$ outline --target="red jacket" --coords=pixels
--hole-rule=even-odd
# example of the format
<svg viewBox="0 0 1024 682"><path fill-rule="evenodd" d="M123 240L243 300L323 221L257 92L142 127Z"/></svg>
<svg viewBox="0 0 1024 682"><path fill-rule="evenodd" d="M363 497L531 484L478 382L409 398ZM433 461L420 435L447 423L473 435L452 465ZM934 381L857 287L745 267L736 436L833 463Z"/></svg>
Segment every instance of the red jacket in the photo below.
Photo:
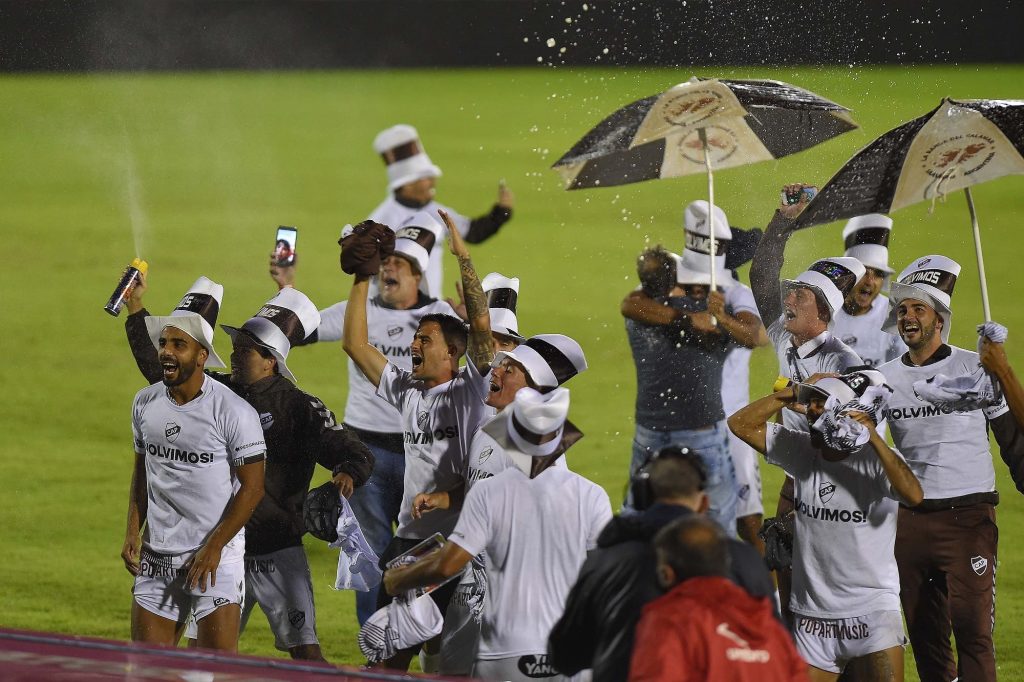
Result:
<svg viewBox="0 0 1024 682"><path fill-rule="evenodd" d="M636 634L629 678L631 682L651 681L770 682L808 682L807 665L798 654L789 635L773 614L769 599L752 597L725 578L703 577L685 581L645 607Z"/></svg>

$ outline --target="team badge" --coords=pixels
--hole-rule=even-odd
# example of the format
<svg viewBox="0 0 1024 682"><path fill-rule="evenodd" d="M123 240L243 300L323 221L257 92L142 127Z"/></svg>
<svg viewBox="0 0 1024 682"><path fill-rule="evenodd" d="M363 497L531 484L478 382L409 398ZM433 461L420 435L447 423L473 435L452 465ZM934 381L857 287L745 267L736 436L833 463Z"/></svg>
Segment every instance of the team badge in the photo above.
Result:
<svg viewBox="0 0 1024 682"><path fill-rule="evenodd" d="M225 598L221 597L216 597L218 598L214 598L214 606L218 608L228 604L229 600Z"/></svg>
<svg viewBox="0 0 1024 682"><path fill-rule="evenodd" d="M979 556L971 557L971 566L975 573L980 576L986 573L988 565L988 561L986 558Z"/></svg>
<svg viewBox="0 0 1024 682"><path fill-rule="evenodd" d="M403 330L403 326L394 326L388 328L387 331L389 338L393 338L401 334Z"/></svg>
<svg viewBox="0 0 1024 682"><path fill-rule="evenodd" d="M422 431L427 430L427 426L429 419L429 413L425 411L419 413L417 417L417 424L418 428Z"/></svg>
<svg viewBox="0 0 1024 682"><path fill-rule="evenodd" d="M829 482L823 482L819 489L819 496L822 502L827 504L834 494L836 487L835 485Z"/></svg>
<svg viewBox="0 0 1024 682"><path fill-rule="evenodd" d="M181 431L181 427L177 424L173 422L169 422L165 424L165 436L168 441L169 442L173 443L176 439Z"/></svg>
<svg viewBox="0 0 1024 682"><path fill-rule="evenodd" d="M301 629L305 623L305 612L297 609L289 609L288 615L289 621L295 629Z"/></svg>
<svg viewBox="0 0 1024 682"><path fill-rule="evenodd" d="M744 501L748 499L750 492L750 484L745 484L739 489L738 494L739 498Z"/></svg>
<svg viewBox="0 0 1024 682"><path fill-rule="evenodd" d="M492 447L489 446L480 452L479 461L481 464L487 460L491 455L493 451Z"/></svg>
<svg viewBox="0 0 1024 682"><path fill-rule="evenodd" d="M274 424L274 418L272 413L267 412L259 414L262 429L265 431L269 430Z"/></svg>

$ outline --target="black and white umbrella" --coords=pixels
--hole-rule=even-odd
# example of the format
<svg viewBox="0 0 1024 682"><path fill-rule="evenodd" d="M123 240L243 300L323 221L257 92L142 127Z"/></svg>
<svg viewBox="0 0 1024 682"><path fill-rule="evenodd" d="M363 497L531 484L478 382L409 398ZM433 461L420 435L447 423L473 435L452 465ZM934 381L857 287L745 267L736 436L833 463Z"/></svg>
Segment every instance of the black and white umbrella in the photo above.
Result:
<svg viewBox="0 0 1024 682"><path fill-rule="evenodd" d="M779 81L710 79L694 78L668 90L626 105L598 124L552 166L563 176L567 190L612 186L699 173L707 173L709 202L714 207L713 170L780 158L806 149L857 128L846 108L803 89ZM711 253L715 253L713 229Z"/></svg>
<svg viewBox="0 0 1024 682"><path fill-rule="evenodd" d="M1007 175L1024 173L1024 101L994 100L956 100L945 98L935 110L885 133L859 152L839 170L797 218L796 227L803 228L869 213L888 213L922 201L934 201L960 189L964 190L970 215L981 284L982 302L986 321L991 319L978 220L969 187Z"/></svg>

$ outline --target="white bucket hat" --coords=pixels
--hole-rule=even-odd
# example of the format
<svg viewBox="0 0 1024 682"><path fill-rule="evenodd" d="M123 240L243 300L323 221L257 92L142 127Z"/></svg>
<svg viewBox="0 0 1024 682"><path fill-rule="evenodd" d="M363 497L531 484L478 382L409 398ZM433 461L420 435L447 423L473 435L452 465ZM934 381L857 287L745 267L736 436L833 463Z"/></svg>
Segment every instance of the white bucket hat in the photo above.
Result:
<svg viewBox="0 0 1024 682"><path fill-rule="evenodd" d="M444 227L434 215L427 211L419 211L407 219L395 230L396 234L394 252L407 258L413 263L422 275L420 287L426 293L427 282L426 273L434 247L444 234Z"/></svg>
<svg viewBox="0 0 1024 682"><path fill-rule="evenodd" d="M890 275L895 271L888 265L888 247L893 221L888 216L880 214L869 214L852 218L847 222L842 234L846 251L843 256L857 258L864 266L880 270Z"/></svg>
<svg viewBox="0 0 1024 682"><path fill-rule="evenodd" d="M866 268L858 259L850 257L834 257L815 261L809 268L794 279L782 280L782 296L785 297L789 289L804 287L811 288L826 302L831 312L828 328L832 328L837 311L841 309L845 299L859 280L865 275Z"/></svg>
<svg viewBox="0 0 1024 682"><path fill-rule="evenodd" d="M239 328L226 325L220 325L233 341L239 333L247 333L259 344L268 349L277 361L279 372L294 383L298 383L286 364L286 360L292 346L307 338L320 324L320 314L316 307L305 294L291 287L280 290L278 294L263 305L259 311Z"/></svg>
<svg viewBox="0 0 1024 682"><path fill-rule="evenodd" d="M441 169L432 163L425 151L415 128L405 124L399 124L380 132L376 137L373 144L374 150L382 156L387 167L388 189L393 191L405 185L424 178L438 177L442 175Z"/></svg>
<svg viewBox="0 0 1024 682"><path fill-rule="evenodd" d="M521 364L526 370L534 384L543 389L550 389L561 385L579 373L587 370L587 363L581 347L577 342L568 336L557 334L542 334L531 337L512 350L497 352L491 364L492 368L498 366L503 358L507 357Z"/></svg>
<svg viewBox="0 0 1024 682"><path fill-rule="evenodd" d="M481 284L483 290L487 296L491 330L496 333L505 335L521 341L525 338L518 332L518 323L516 311L520 280L516 278L509 278L497 272L492 272L485 276Z"/></svg>
<svg viewBox="0 0 1024 682"><path fill-rule="evenodd" d="M186 333L207 349L209 356L205 368L226 368L225 364L216 353L213 346L213 335L223 295L223 286L201 275L190 288L169 316L150 316L145 319L147 331L155 347L159 350L159 339L162 329L167 326L172 326Z"/></svg>
<svg viewBox="0 0 1024 682"><path fill-rule="evenodd" d="M929 304L943 319L943 325L940 334L943 344L948 342L951 326L951 297L962 266L955 261L940 255L929 255L916 260L904 269L896 280L890 286L889 300L890 306L888 315L882 327L883 331L898 336L897 319L897 308L904 299L917 299Z"/></svg>
<svg viewBox="0 0 1024 682"><path fill-rule="evenodd" d="M710 236L713 225L716 242L715 266L716 270L716 282L724 287L732 284L732 276L725 268L725 256L732 235L726 214L720 207L715 206L713 220L708 221L709 203L704 200L697 200L689 204L684 211L684 225L685 243L682 255L677 257L677 282L684 284L710 284L710 255L711 249Z"/></svg>
<svg viewBox="0 0 1024 682"><path fill-rule="evenodd" d="M525 474L530 475L533 458L549 456L559 450L570 403L569 389L559 388L546 394L542 394L529 387L518 390L514 399L507 420L508 435L514 447L506 450L507 455Z"/></svg>

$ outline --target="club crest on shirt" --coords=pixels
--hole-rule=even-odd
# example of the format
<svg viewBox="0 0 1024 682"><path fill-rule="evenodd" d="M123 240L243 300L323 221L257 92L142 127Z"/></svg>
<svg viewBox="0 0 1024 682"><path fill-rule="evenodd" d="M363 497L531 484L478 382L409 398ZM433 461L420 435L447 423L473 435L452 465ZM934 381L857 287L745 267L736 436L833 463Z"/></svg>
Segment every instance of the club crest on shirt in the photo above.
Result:
<svg viewBox="0 0 1024 682"><path fill-rule="evenodd" d="M181 427L177 424L173 422L167 422L165 425L165 436L168 441L169 442L173 443L176 439L181 431Z"/></svg>
<svg viewBox="0 0 1024 682"><path fill-rule="evenodd" d="M491 455L493 451L492 447L488 446L481 451L479 457L479 462L482 463L486 461Z"/></svg>
<svg viewBox="0 0 1024 682"><path fill-rule="evenodd" d="M425 411L418 413L417 420L417 427L421 430L427 430L427 424L429 420L429 413Z"/></svg>
<svg viewBox="0 0 1024 682"><path fill-rule="evenodd" d="M972 568L977 575L984 575L987 570L988 565L988 561L986 558L979 556L975 556L970 559Z"/></svg>
<svg viewBox="0 0 1024 682"><path fill-rule="evenodd" d="M390 338L396 337L401 334L403 330L403 326L392 326L387 329L387 333Z"/></svg>
<svg viewBox="0 0 1024 682"><path fill-rule="evenodd" d="M830 482L823 482L819 488L819 496L822 502L827 504L835 492L836 486Z"/></svg>

